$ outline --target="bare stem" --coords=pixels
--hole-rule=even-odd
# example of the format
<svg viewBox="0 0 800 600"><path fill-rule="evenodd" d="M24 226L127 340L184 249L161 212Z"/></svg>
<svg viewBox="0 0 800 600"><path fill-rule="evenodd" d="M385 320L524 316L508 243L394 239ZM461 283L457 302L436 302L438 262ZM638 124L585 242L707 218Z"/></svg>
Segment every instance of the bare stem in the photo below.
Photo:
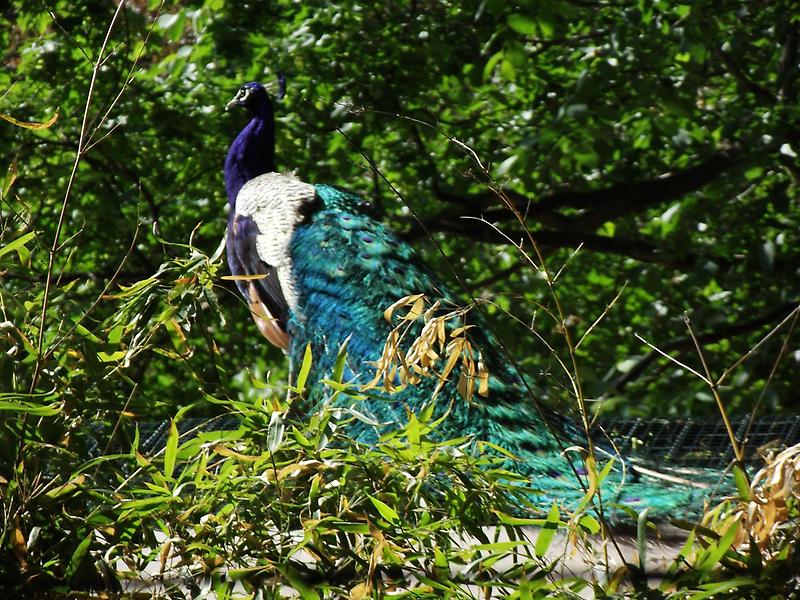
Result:
<svg viewBox="0 0 800 600"><path fill-rule="evenodd" d="M717 382L713 379L701 346L692 327L688 314L684 314L683 318L696 349L705 373L707 382L718 407L721 416L725 425L734 454L739 465L743 467L743 458L742 449L737 440L726 409L722 400Z"/></svg>
<svg viewBox="0 0 800 600"><path fill-rule="evenodd" d="M628 282L626 281L620 289L616 296L607 305L604 310L580 338L575 347L576 350L594 329L605 317L610 311L619 299L626 288Z"/></svg>
<svg viewBox="0 0 800 600"><path fill-rule="evenodd" d="M85 142L88 128L89 114L97 78L111 34L124 5L126 0L120 0L109 25L97 59L93 66L90 82L84 109L77 150L67 185L49 255L48 262L37 343L37 360L31 382L29 393L34 393L44 363L43 350L48 305L55 259L59 248L59 241L64 224L67 209L80 162L85 150Z"/></svg>
<svg viewBox="0 0 800 600"><path fill-rule="evenodd" d="M723 372L717 380L716 385L720 386L734 370L744 362L753 356L764 344L769 339L789 321L796 318L800 313L800 305L798 305L778 324L770 331L756 344L751 348L735 362Z"/></svg>
<svg viewBox="0 0 800 600"><path fill-rule="evenodd" d="M755 421L755 417L764 397L772 382L782 360L788 352L790 340L797 324L800 313L796 310L791 313L794 316L790 324L783 343L773 364L768 377L757 399L750 416L743 440L743 446L747 443L747 439Z"/></svg>
<svg viewBox="0 0 800 600"><path fill-rule="evenodd" d="M696 370L668 354L652 344L637 333L635 333L634 336L654 351L683 369L695 375L709 386L712 383L703 375Z"/></svg>

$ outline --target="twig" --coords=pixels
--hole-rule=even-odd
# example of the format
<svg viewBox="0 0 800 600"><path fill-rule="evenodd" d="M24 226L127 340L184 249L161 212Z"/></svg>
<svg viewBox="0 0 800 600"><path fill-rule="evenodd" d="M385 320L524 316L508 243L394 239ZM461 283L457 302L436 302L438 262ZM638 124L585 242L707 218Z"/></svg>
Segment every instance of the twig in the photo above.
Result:
<svg viewBox="0 0 800 600"><path fill-rule="evenodd" d="M652 344L637 333L633 333L635 337L654 351L660 355L666 358L683 369L693 374L703 381L708 385L712 383L704 376L702 374L663 351Z"/></svg>
<svg viewBox="0 0 800 600"><path fill-rule="evenodd" d="M573 251L570 255L564 262L556 273L553 280L555 284L556 280L557 281L562 273L571 262L579 253L584 246L584 242L581 242Z"/></svg>
<svg viewBox="0 0 800 600"><path fill-rule="evenodd" d="M798 305L777 325L760 340L756 345L751 348L732 365L724 370L716 382L717 386L721 385L736 368L751 357L780 329L788 322L792 319L796 318L798 313L800 313L800 305Z"/></svg>
<svg viewBox="0 0 800 600"><path fill-rule="evenodd" d="M616 295L609 304L607 304L604 310L597 318L581 337L575 346L576 350L594 329L610 311L622 295L628 283L627 280Z"/></svg>
<svg viewBox="0 0 800 600"><path fill-rule="evenodd" d="M140 226L137 219L137 225L127 251L120 262L117 268L93 302L72 325L69 330L57 339L55 339L43 358L45 360L51 356L55 351L70 335L99 303L105 296L118 277L131 254L135 246L140 228Z"/></svg>
<svg viewBox="0 0 800 600"><path fill-rule="evenodd" d="M726 409L722 400L718 385L714 382L708 365L703 352L702 347L698 340L692 327L688 314L684 314L683 318L696 349L706 375L706 379L714 397L728 434L731 445L733 449L736 460L744 471L743 457L742 450L737 440Z"/></svg>
<svg viewBox="0 0 800 600"><path fill-rule="evenodd" d="M734 61L730 55L719 47L715 47L715 53L727 70L742 87L747 91L755 95L758 100L766 104L774 104L777 99L773 93L759 84L750 79L739 67Z"/></svg>
<svg viewBox="0 0 800 600"><path fill-rule="evenodd" d="M106 32L104 40L93 68L83 114L77 150L67 185L51 247L48 260L47 274L45 282L37 343L37 358L29 390L30 393L34 393L44 362L42 354L46 325L46 319L55 259L59 245L59 241L65 220L67 208L81 159L84 151L90 107L92 102L96 82L102 60L110 39L111 33L125 3L125 0L120 0Z"/></svg>
<svg viewBox="0 0 800 600"><path fill-rule="evenodd" d="M794 317L789 326L789 329L772 367L767 379L757 399L753 408L744 434L742 443L743 449L747 442L748 437L755 421L755 416L768 390L782 360L786 355L789 348L789 343L800 315L800 312L794 311Z"/></svg>
<svg viewBox="0 0 800 600"><path fill-rule="evenodd" d="M498 270L495 273L477 281L472 281L472 289L475 290L492 285L505 279L516 272L520 270L523 265L522 261L516 261L511 265L503 269Z"/></svg>
<svg viewBox="0 0 800 600"><path fill-rule="evenodd" d="M782 317L785 311L793 308L794 304L786 304L746 321L739 320L735 325L697 336L699 340L706 344L728 339L748 333L755 329L772 322L777 318ZM616 378L606 393L618 393L625 388L628 384L642 376L645 371L658 357L660 353L654 350L637 361L633 367L620 377ZM661 344L661 350L668 352L674 351L683 352L693 346L690 336L685 336ZM721 380L716 383L721 386Z"/></svg>

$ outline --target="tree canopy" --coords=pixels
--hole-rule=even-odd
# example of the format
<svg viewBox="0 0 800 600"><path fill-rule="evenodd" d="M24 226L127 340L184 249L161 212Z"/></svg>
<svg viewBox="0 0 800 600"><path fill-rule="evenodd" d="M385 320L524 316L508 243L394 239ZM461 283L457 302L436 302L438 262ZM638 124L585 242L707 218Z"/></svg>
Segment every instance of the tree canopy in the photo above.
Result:
<svg viewBox="0 0 800 600"><path fill-rule="evenodd" d="M798 39L800 17L793 2L625 0L414 0L410 2L161 0L13 0L1 10L0 139L4 176L0 200L0 426L10 442L0 447L0 489L3 495L2 562L17 574L42 573L64 582L85 571L87 551L108 552L106 540L152 548L153 521L136 521L182 509L179 479L208 477L202 447L177 446L177 428L157 469L137 452L137 436L127 457L154 480L131 492L138 510L108 505L130 481L124 468L113 475L88 458L94 428L185 414L208 415L233 408L249 419L258 401L277 413L287 371L284 355L261 340L219 257L227 216L221 166L229 143L243 125L244 116L222 110L242 82L287 79L287 96L276 104L279 168L310 182L337 184L363 195L467 302L478 300L521 369L561 411L575 411L576 388L592 413L631 416L716 416L720 402L730 413L761 415L796 411L800 376L796 331L800 300L800 205L798 201L800 134ZM357 478L340 472L386 533L399 518L387 501L404 496L400 482L379 499L364 494L386 457L366 453ZM222 497L248 511L261 502L258 490L242 495L263 463L228 454L248 476L191 500L211 512ZM268 415L252 442L277 451L285 428ZM304 495L320 493L317 477L296 484L297 511L311 510ZM252 525L291 515L271 505L244 518ZM192 535L199 530L188 509L172 516ZM307 452L310 442L298 433L287 445ZM314 445L327 441L324 418L312 437ZM461 470L434 452L442 471ZM408 509L416 519L433 496ZM31 568L39 532L40 571ZM419 423L412 421L407 438L419 441ZM489 474L480 484L498 494ZM197 472L176 469L197 460ZM442 489L460 503L462 491ZM358 578L368 561L355 562Z"/></svg>
<svg viewBox="0 0 800 600"><path fill-rule="evenodd" d="M2 113L20 121L40 122L59 117L49 129L2 125L7 171L2 211L4 245L31 233L36 237L3 256L5 319L38 332L49 254L57 236L42 350L54 339L74 340L80 329L64 329L92 307L80 325L106 341L108 332L97 328L115 304L95 295L152 275L165 258L182 252L169 244L189 242L210 254L224 233L225 204L220 165L229 142L242 125L242 116L221 110L241 82L286 76L289 91L278 107L278 165L308 181L336 183L361 193L465 295L490 300L498 331L530 376L542 382L555 400L569 400L550 350L563 351L560 333L565 325L577 340L605 313L577 350L581 376L597 407L632 414L699 414L715 412L707 384L645 345L635 334L697 370L703 369L683 317L685 313L716 376L788 315L798 302L797 109L797 18L787 1L762 6L743 2L412 2L407 5L351 2L151 2L124 3L108 34L99 68L93 70L116 8L109 2L15 2L5 11ZM281 355L260 343L229 283L216 282L226 322L212 330L221 361L229 371L256 365L283 374ZM191 401L194 391L150 353L122 368L141 384L134 403L144 412L166 412ZM789 330L785 328L725 381L729 405L746 413L764 388ZM791 408L799 384L796 353L780 364L764 396L770 410ZM30 368L16 354L2 359L3 388L16 389L32 382ZM553 303L533 241L552 275L568 262L554 285L566 314L565 324L549 319ZM127 398L131 381L110 393L87 381L82 400ZM55 371L41 362L35 389L50 390ZM83 131L80 161L74 158Z"/></svg>

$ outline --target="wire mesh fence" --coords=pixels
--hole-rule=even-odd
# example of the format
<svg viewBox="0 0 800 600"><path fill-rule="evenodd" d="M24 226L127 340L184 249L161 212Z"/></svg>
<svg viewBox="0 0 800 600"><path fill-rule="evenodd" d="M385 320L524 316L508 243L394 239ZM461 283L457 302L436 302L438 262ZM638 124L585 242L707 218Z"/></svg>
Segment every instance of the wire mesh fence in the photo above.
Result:
<svg viewBox="0 0 800 600"><path fill-rule="evenodd" d="M735 458L726 429L721 420L692 418L678 420L637 418L626 420L602 420L597 422L592 431L594 438L611 440L619 452L632 458L643 458L687 466L725 468ZM762 456L800 442L800 414L758 419L753 421L747 416L732 421L736 438L745 450L746 462L751 468L760 466ZM164 448L169 430L169 421L146 421L138 423L139 435L139 451L145 455L151 455ZM178 422L177 427L181 436L192 436L204 431L235 429L241 425L235 416L227 415L207 418L187 418ZM90 437L90 453L97 456L108 449L107 436L97 429ZM116 449L123 449L130 443L132 432L125 428L117 432L111 445Z"/></svg>

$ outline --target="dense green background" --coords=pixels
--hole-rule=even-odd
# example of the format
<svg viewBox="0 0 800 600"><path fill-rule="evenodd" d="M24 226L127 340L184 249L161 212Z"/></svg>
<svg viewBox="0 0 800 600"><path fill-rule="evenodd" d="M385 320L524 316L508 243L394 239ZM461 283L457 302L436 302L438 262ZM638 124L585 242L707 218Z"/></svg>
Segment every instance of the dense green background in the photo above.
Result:
<svg viewBox="0 0 800 600"><path fill-rule="evenodd" d="M634 337L635 332L698 370L701 366L682 317L687 312L717 375L790 312L798 301L798 200L797 16L788 2L413 2L206 2L129 2L113 28L87 117L93 142L82 156L59 239L44 347L88 308L126 255L126 261L110 289L152 275L167 256L183 253L161 242L188 243L210 254L223 235L226 212L220 162L245 116L221 110L241 82L286 74L289 92L278 108L278 168L295 171L304 180L336 183L360 192L455 285L447 261L473 295L497 302L496 328L529 373L550 388L553 398L568 400L564 379L548 350L525 326L530 323L559 351L564 350L557 326L538 306L552 307L552 294L522 253L535 256L526 231L502 201L500 189L519 210L553 273L583 244L555 285L576 340L627 283L620 300L578 350L587 395L611 410L632 415L714 414L712 397L700 379L660 358ZM44 121L58 111L59 119L50 129L34 131L1 123L4 164L18 176L2 200L2 242L35 231L25 253L2 256L4 319L37 337L48 254L75 153L92 70L115 7L108 1L25 3L5 9L0 111L21 120ZM74 400L81 405L121 406L138 382L131 406L139 414L165 414L196 400L197 388L158 355L146 351L111 378L86 381ZM216 282L226 324L204 318L228 373L251 367L284 375L282 355L262 343L228 283ZM749 412L760 393L785 338L785 328L727 380L723 395L735 411ZM792 346L765 395L762 410L794 410L800 379ZM21 351L0 357L0 388L27 392L33 374ZM82 325L116 349L104 319L119 307L101 298ZM44 391L64 385L53 365L55 354L46 363L35 388ZM61 357L66 370L84 369L87 356ZM483 217L523 248L515 249L490 225L467 217ZM64 346L87 343L73 332ZM522 322L500 317L506 309Z"/></svg>
<svg viewBox="0 0 800 600"><path fill-rule="evenodd" d="M0 582L50 589L52 582L82 586L99 578L99 556L145 556L158 527L186 543L206 526L195 520L228 499L208 545L180 546L187 556L253 558L281 570L281 549L244 548L233 516L247 527L287 517L286 528L301 527L319 475L295 483L296 504L264 503L258 471L282 447L291 462L326 437L324 423L282 445L274 416L284 410L268 389L286 379L285 358L260 338L216 254L227 220L221 168L227 147L246 117L221 110L242 82L287 77L287 97L277 105L279 166L309 181L339 184L361 193L464 296L486 299L498 335L554 404L573 410L572 386L558 359L573 369L564 327L577 342L621 291L619 298L576 350L576 367L591 410L629 416L716 415L710 386L641 343L635 333L699 372L704 369L683 317L687 315L714 378L750 349L758 349L726 377L720 396L734 414L796 412L800 380L794 314L764 344L756 345L800 303L798 31L800 17L791 1L539 1L270 2L130 0L114 19L116 4L107 0L14 0L2 10L0 88L0 169L6 171L0 203L0 482L3 514ZM234 410L245 416L243 440L260 459L226 455L212 478L200 442L174 446L152 464L109 430L114 424L172 416L183 406L193 415ZM342 487L324 502L366 510L388 537L395 524L381 504L366 501L370 489L391 504L409 497L401 476L389 492L376 482L388 455L343 451ZM99 451L128 453L86 464L89 424L106 424ZM419 426L412 423L415 453L398 467L415 473L420 461L450 459L419 444ZM454 478L453 504L438 507L463 527L465 497ZM366 577L363 558L353 572L330 584L346 590ZM401 519L429 515L416 492ZM331 525L332 554L348 536ZM551 290L542 272L542 256L550 274L560 273ZM27 128L14 121L45 123L58 114L52 127ZM486 488L507 497L488 474ZM130 463L141 476L131 484ZM456 474L475 465L455 463Z"/></svg>

